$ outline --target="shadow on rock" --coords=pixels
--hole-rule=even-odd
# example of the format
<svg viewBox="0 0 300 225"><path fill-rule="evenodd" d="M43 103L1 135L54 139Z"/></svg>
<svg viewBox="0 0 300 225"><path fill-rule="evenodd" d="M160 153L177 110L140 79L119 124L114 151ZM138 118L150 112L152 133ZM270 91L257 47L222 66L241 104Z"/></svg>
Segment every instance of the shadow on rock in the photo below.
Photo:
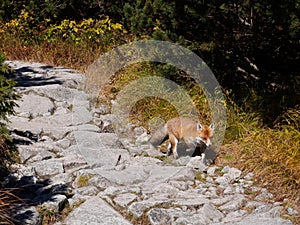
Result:
<svg viewBox="0 0 300 225"><path fill-rule="evenodd" d="M16 87L24 87L41 86L53 84L62 84L62 81L58 80L55 76L49 76L47 72L49 70L54 68L55 67L47 66L42 66L41 65L40 70L37 71L30 67L23 67L16 69L14 73L10 75L9 76L10 79L14 79L17 82ZM33 75L36 74L36 76Z"/></svg>
<svg viewBox="0 0 300 225"><path fill-rule="evenodd" d="M50 211L54 212L58 212L62 210L67 202L67 196L69 196L69 192L68 188L66 184L55 184L51 183L49 179L39 180L33 176L24 176L18 179L11 174L7 176L7 183L3 189L5 190L9 190L11 197L10 203L9 217L13 224L19 225L30 224L42 224L42 218L35 206L40 206L41 209L46 208Z"/></svg>

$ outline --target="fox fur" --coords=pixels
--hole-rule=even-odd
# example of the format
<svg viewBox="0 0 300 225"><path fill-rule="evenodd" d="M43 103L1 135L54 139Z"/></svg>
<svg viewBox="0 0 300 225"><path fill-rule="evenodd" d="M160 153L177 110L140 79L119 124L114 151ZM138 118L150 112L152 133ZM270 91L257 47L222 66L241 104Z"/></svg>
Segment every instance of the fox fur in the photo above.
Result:
<svg viewBox="0 0 300 225"><path fill-rule="evenodd" d="M168 150L167 154L169 155L173 153L174 159L178 158L177 145L180 140L183 140L188 147L188 150L194 150L198 145L203 143L207 146L211 146L211 140L213 136L214 132L214 127L212 123L210 126L205 125L201 125L200 123L189 118L183 117L175 117L168 121L153 134L150 140L150 144L156 147L163 143L165 141L169 139L169 143Z"/></svg>

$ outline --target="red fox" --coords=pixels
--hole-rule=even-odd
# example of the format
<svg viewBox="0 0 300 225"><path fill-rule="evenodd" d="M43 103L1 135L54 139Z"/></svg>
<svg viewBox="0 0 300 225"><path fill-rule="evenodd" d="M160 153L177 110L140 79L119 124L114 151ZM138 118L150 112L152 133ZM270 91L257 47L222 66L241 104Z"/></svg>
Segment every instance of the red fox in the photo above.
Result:
<svg viewBox="0 0 300 225"><path fill-rule="evenodd" d="M169 138L170 144L169 142L168 148L167 155L173 154L175 159L179 158L178 157L177 149L177 145L180 140L184 141L188 147L189 150L193 150L202 142L207 146L211 146L211 139L214 133L214 125L212 124L209 126L205 125L201 125L201 124L189 118L181 117L176 117L171 119L153 134L150 140L150 144L156 147L161 144Z"/></svg>

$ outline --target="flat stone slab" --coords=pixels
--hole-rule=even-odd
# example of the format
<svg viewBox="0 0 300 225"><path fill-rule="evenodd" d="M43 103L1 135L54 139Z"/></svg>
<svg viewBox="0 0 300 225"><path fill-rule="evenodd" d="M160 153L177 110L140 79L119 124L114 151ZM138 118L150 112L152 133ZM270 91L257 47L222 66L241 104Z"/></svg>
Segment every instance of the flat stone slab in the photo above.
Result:
<svg viewBox="0 0 300 225"><path fill-rule="evenodd" d="M19 107L14 108L17 114L30 115L31 118L34 118L38 116L42 116L46 114L50 114L54 109L54 104L49 98L41 96L38 95L33 92L31 92L26 95L23 95L21 100L16 101Z"/></svg>
<svg viewBox="0 0 300 225"><path fill-rule="evenodd" d="M222 223L214 223L211 225L292 225L292 223L291 221L280 218L263 218L260 216L250 216L244 218L240 221L236 222L233 221L225 223L221 222Z"/></svg>
<svg viewBox="0 0 300 225"><path fill-rule="evenodd" d="M82 204L80 206L70 213L63 223L63 224L70 225L130 225L131 223L125 219L107 203L105 201L98 197L91 197Z"/></svg>

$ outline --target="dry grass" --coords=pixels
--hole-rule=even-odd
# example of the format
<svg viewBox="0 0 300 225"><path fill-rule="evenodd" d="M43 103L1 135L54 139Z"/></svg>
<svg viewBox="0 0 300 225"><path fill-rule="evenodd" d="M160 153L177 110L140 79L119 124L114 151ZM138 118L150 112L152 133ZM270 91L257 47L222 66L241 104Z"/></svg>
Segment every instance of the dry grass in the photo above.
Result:
<svg viewBox="0 0 300 225"><path fill-rule="evenodd" d="M0 43L0 50L6 55L9 60L20 60L32 62L40 62L44 63L48 65L58 66L62 66L75 69L82 71L104 52L109 49L93 44L82 43L76 44L65 41L59 40L50 43L48 42L44 42L40 44L36 43L29 44L22 44L22 41L8 34L0 34L0 39L2 40Z"/></svg>
<svg viewBox="0 0 300 225"><path fill-rule="evenodd" d="M291 206L300 212L300 131L290 126L285 126L280 129L258 128L249 132L242 138L234 142L227 144L222 147L217 160L217 164L228 165L239 168L245 172L253 172L255 180L257 185L265 187L275 196L275 200L280 202L285 201L287 206ZM299 216L290 217L296 224L300 224L300 220Z"/></svg>
<svg viewBox="0 0 300 225"><path fill-rule="evenodd" d="M255 114L250 114L242 111L235 107L231 104L228 108L228 113L227 130L225 136L225 143L218 154L216 164L223 165L228 165L239 168L245 172L253 172L256 184L260 186L265 187L275 196L275 200L280 202L284 201L286 207L291 206L300 212L300 120L299 106L294 109L289 109L278 118L275 128L267 128L262 125L260 117ZM300 224L300 217L296 215L288 217L296 224Z"/></svg>
<svg viewBox="0 0 300 225"><path fill-rule="evenodd" d="M167 88L167 87L158 80L153 79L149 84L150 88L156 88L157 92L157 96L148 96L148 92L142 88L137 90L129 89L134 98L134 96L147 96L134 103L130 113L131 120L135 123L143 126L149 128L149 122L153 122L155 118L159 118L165 121L169 119L177 116L181 113L188 116L193 111L193 107L196 107L199 119L201 121L208 124L211 118L209 105L200 87L194 82L182 82L181 86L182 90L168 90L170 94L168 94L166 99L159 97L161 92ZM146 62L144 63L134 64L123 69L116 74L112 79L112 81L103 88L99 97L99 103L110 103L112 99L115 99L121 91L127 88L134 83L137 85L145 85L143 81L135 83L134 82L144 78L153 76L157 77L161 77L155 66L154 66ZM184 107L182 112L176 110L175 105L182 105L182 100L185 97L177 94L186 91L193 103L187 105L189 107ZM129 98L129 103L133 98ZM176 73L174 77L178 76Z"/></svg>
<svg viewBox="0 0 300 225"><path fill-rule="evenodd" d="M13 190L0 190L0 224L4 224L11 225L15 224L16 221L11 217L11 211L14 209L15 205L14 203L20 202L21 200L11 192L13 192Z"/></svg>

